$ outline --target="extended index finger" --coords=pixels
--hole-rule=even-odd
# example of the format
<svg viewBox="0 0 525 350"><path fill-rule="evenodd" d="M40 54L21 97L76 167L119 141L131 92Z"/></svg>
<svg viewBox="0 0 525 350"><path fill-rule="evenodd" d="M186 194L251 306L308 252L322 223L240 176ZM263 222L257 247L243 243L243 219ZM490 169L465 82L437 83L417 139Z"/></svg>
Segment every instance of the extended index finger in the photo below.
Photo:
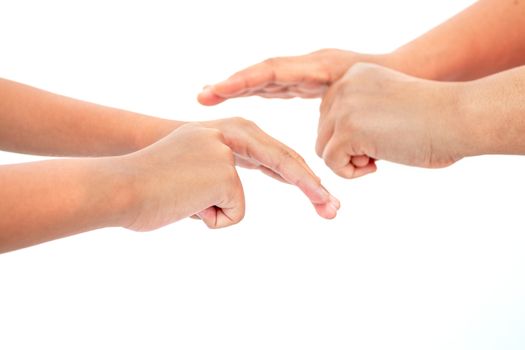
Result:
<svg viewBox="0 0 525 350"><path fill-rule="evenodd" d="M307 196L316 209L319 215L325 218L331 218L335 217L339 206L339 201L326 190L322 185L320 180L306 163L302 157L293 150L267 134L260 133L248 146L248 151L251 157L283 178L287 182L296 186Z"/></svg>

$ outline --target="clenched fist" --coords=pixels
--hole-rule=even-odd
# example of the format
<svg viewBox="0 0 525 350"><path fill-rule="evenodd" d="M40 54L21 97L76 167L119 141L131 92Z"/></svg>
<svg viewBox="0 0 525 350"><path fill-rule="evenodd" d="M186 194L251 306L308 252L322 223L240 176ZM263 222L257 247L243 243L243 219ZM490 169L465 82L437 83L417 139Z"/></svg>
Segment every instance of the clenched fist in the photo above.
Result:
<svg viewBox="0 0 525 350"><path fill-rule="evenodd" d="M323 99L321 106L316 151L336 174L346 178L354 178L375 171L375 159L381 159L414 166L434 168L448 166L466 155L468 144L459 102L463 85L459 83L434 82L412 77L396 71L373 64L359 63L350 68L344 76L330 87Z"/></svg>

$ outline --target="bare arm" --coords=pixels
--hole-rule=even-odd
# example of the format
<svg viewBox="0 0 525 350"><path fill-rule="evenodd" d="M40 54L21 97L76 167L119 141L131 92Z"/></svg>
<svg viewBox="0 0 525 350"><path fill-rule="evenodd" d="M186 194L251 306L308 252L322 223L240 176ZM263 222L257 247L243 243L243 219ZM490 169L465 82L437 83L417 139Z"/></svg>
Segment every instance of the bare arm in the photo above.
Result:
<svg viewBox="0 0 525 350"><path fill-rule="evenodd" d="M98 105L58 95L11 81L0 79L0 149L16 152L45 155L66 156L115 156L134 152L154 143L187 122L163 119ZM271 137L254 124L240 117L202 122L208 127L220 130L224 135L226 144L234 153L236 164L243 167L259 169L265 173L286 183L295 185L301 189L314 205L320 215L324 217L334 215L331 211L327 214L326 205L334 201L322 187L319 179L295 151Z"/></svg>
<svg viewBox="0 0 525 350"><path fill-rule="evenodd" d="M109 226L123 225L122 218L128 199L124 194L125 184L120 176L116 176L100 157L99 159L66 159L24 164L0 166L1 199L0 205L0 253L81 232Z"/></svg>
<svg viewBox="0 0 525 350"><path fill-rule="evenodd" d="M68 98L8 80L0 79L0 149L21 153L63 156L98 156L117 155L132 152L151 144L172 131L183 123L148 116Z"/></svg>
<svg viewBox="0 0 525 350"><path fill-rule="evenodd" d="M84 159L64 159L25 164L0 166L0 253L77 233L108 226L121 226L138 230L152 230L191 215L198 215L209 227L223 227L237 222L243 217L244 203L241 185L233 164L256 168L277 179L295 185L305 193L321 217L334 218L340 203L323 188L319 179L296 152L266 134L253 123L241 118L233 118L204 122L198 128L184 122L155 118L72 99L6 80L0 80L0 149L44 155L97 156Z"/></svg>
<svg viewBox="0 0 525 350"><path fill-rule="evenodd" d="M145 149L123 156L76 159L64 159L0 167L0 198L0 253L77 233L104 227L118 226L140 231L152 230L192 215L198 215L209 227L216 228L231 225L241 220L244 214L244 200L242 186L235 170L232 151L224 144L224 137L220 131L198 125L187 124ZM194 147L194 143L199 143L199 148Z"/></svg>
<svg viewBox="0 0 525 350"><path fill-rule="evenodd" d="M432 30L400 48L392 54L394 68L415 76L437 80L470 80L478 78L521 65L525 64L525 0L480 0L464 11Z"/></svg>
<svg viewBox="0 0 525 350"><path fill-rule="evenodd" d="M272 58L247 68L236 73L226 80L210 86L199 94L198 99L203 105L214 105L231 98L250 96L258 96L270 98L290 98L294 97L311 98L322 97L329 86L341 78L350 67L358 62L373 63L398 70L407 74L427 79L451 81L471 80L520 65L525 64L525 0L481 0L459 14L425 34L391 53L376 55L365 54L335 49L326 49L302 56Z"/></svg>
<svg viewBox="0 0 525 350"><path fill-rule="evenodd" d="M470 147L465 155L504 154L525 155L525 66L515 68L474 81L458 84L461 88L460 98L461 108L459 112L465 121L465 129L470 135Z"/></svg>
<svg viewBox="0 0 525 350"><path fill-rule="evenodd" d="M364 157L390 161L413 166L435 168L448 166L465 157L489 154L508 154L525 155L525 66L508 70L473 81L463 82L438 82L414 77L375 64L359 63L354 66L328 90L322 102L316 151L334 172L345 178L353 178L373 170L375 163L359 164Z"/></svg>
<svg viewBox="0 0 525 350"><path fill-rule="evenodd" d="M239 222L244 217L244 198L242 185L235 169L235 155L226 144L226 136L217 129L206 127L201 124L186 124L155 143L136 152L120 156L76 159L64 159L25 164L0 166L0 253L99 228L119 226L139 231L149 231L193 215L199 216L210 228L225 227ZM309 194L319 214L327 218L334 218L340 203L328 194L318 183L318 188ZM311 190L306 182L297 186Z"/></svg>

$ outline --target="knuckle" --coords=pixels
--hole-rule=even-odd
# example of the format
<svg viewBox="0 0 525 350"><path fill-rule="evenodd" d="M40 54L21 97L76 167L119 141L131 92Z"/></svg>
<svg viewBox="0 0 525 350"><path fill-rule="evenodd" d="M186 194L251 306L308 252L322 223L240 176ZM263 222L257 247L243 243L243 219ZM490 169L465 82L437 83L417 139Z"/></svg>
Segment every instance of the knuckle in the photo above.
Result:
<svg viewBox="0 0 525 350"><path fill-rule="evenodd" d="M336 165L341 163L340 162L340 156L339 147L334 147L334 145L330 143L325 149L322 155L322 157L326 165L335 171ZM332 139L331 142L335 142Z"/></svg>
<svg viewBox="0 0 525 350"><path fill-rule="evenodd" d="M256 123L251 120L241 117L237 116L236 117L232 117L231 120L237 125L244 128L252 128L256 127Z"/></svg>
<svg viewBox="0 0 525 350"><path fill-rule="evenodd" d="M346 73L344 77L346 81L354 82L356 87L370 88L373 87L378 88L382 87L384 82L388 81L387 76L385 76L386 68L372 63L360 62L353 65Z"/></svg>
<svg viewBox="0 0 525 350"><path fill-rule="evenodd" d="M237 124L241 124L245 122L246 119L242 117L238 116L235 116L227 119L233 123Z"/></svg>
<svg viewBox="0 0 525 350"><path fill-rule="evenodd" d="M235 224L243 220L245 213L245 203L243 190L239 179L235 173L235 178L230 182L229 186L224 186L228 188L225 194L223 203L227 203L230 208L228 218L232 221L228 224Z"/></svg>
<svg viewBox="0 0 525 350"><path fill-rule="evenodd" d="M279 63L280 59L281 58L276 57L272 57L272 58L265 59L262 63L271 67L272 67Z"/></svg>
<svg viewBox="0 0 525 350"><path fill-rule="evenodd" d="M329 48L325 48L323 49L317 50L313 52L312 53L312 54L317 55L323 55L330 54L337 51L337 49Z"/></svg>
<svg viewBox="0 0 525 350"><path fill-rule="evenodd" d="M282 156L291 160L304 161L304 160L302 157L302 156L292 149L287 147L288 146L283 146L285 147L281 148L281 152Z"/></svg>
<svg viewBox="0 0 525 350"><path fill-rule="evenodd" d="M322 115L329 113L335 107L342 102L348 100L347 95L355 90L353 86L355 84L350 80L348 81L339 81L332 85L327 92L320 105L320 111Z"/></svg>
<svg viewBox="0 0 525 350"><path fill-rule="evenodd" d="M318 157L322 158L324 149L319 141L316 143L315 150L315 151Z"/></svg>
<svg viewBox="0 0 525 350"><path fill-rule="evenodd" d="M337 58L345 56L348 52L347 51L335 48L324 48L326 49L322 49L312 52L312 55L317 56L322 59L326 60L328 62L333 63Z"/></svg>
<svg viewBox="0 0 525 350"><path fill-rule="evenodd" d="M333 152L330 150L325 150L325 152L323 152L322 157L326 165L333 170L333 167L335 162L335 158Z"/></svg>
<svg viewBox="0 0 525 350"><path fill-rule="evenodd" d="M342 102L347 103L351 102L355 100L357 95L360 93L360 89L362 88L362 84L356 79L352 78L350 79L346 79L339 82L334 87L334 103Z"/></svg>
<svg viewBox="0 0 525 350"><path fill-rule="evenodd" d="M294 151L286 149L279 149L279 158L276 165L276 170L280 173L281 173L289 166L290 162L294 162L299 160L302 159L299 155L294 152Z"/></svg>
<svg viewBox="0 0 525 350"><path fill-rule="evenodd" d="M367 107L358 99L352 99L341 105L337 105L329 111L329 113L322 115L322 120L320 123L319 130L325 128L327 123L333 123L334 128L334 132L343 130L346 132L359 131L361 120L366 119L363 115L366 114Z"/></svg>
<svg viewBox="0 0 525 350"><path fill-rule="evenodd" d="M330 111L332 103L332 97L331 95L332 91L330 90L329 89L330 95L325 95L325 97L323 98L319 107L320 116L322 117Z"/></svg>
<svg viewBox="0 0 525 350"><path fill-rule="evenodd" d="M203 128L203 136L212 140L216 142L221 142L219 143L225 144L225 139L224 135L220 130L213 128ZM226 144L224 146L227 148Z"/></svg>
<svg viewBox="0 0 525 350"><path fill-rule="evenodd" d="M306 162L304 158L299 154L296 152L292 150L290 152L290 156L297 162L302 164L306 164Z"/></svg>
<svg viewBox="0 0 525 350"><path fill-rule="evenodd" d="M222 139L223 137L223 133L218 129L212 128L207 129L207 131L211 136L215 138Z"/></svg>
<svg viewBox="0 0 525 350"><path fill-rule="evenodd" d="M356 76L361 75L367 75L372 74L376 70L376 66L374 64L365 62L357 62L348 69L347 74L348 75Z"/></svg>
<svg viewBox="0 0 525 350"><path fill-rule="evenodd" d="M241 222L244 219L245 215L245 207L243 203L237 208L237 210L235 214L232 218L234 224Z"/></svg>
<svg viewBox="0 0 525 350"><path fill-rule="evenodd" d="M357 114L355 113L353 109L349 108L349 110L344 114L340 117L338 118L336 128L341 131L344 130L344 132L350 134L350 133L354 133L358 131L360 127L358 121L356 117Z"/></svg>
<svg viewBox="0 0 525 350"><path fill-rule="evenodd" d="M334 173L339 176L346 179L350 179L354 178L354 173L353 169L346 169L349 167L343 167L345 168L337 169L333 169Z"/></svg>

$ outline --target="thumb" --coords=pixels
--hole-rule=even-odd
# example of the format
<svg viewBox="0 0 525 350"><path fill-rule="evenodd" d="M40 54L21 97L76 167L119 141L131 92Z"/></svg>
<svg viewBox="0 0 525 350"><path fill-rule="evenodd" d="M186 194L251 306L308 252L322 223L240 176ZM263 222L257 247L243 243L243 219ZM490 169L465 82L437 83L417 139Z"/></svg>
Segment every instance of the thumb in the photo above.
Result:
<svg viewBox="0 0 525 350"><path fill-rule="evenodd" d="M205 209L198 213L197 215L210 229L222 228L236 224L244 218L245 212L245 200L242 185L239 178L237 177L235 182L231 187L229 192L224 199L215 205Z"/></svg>

